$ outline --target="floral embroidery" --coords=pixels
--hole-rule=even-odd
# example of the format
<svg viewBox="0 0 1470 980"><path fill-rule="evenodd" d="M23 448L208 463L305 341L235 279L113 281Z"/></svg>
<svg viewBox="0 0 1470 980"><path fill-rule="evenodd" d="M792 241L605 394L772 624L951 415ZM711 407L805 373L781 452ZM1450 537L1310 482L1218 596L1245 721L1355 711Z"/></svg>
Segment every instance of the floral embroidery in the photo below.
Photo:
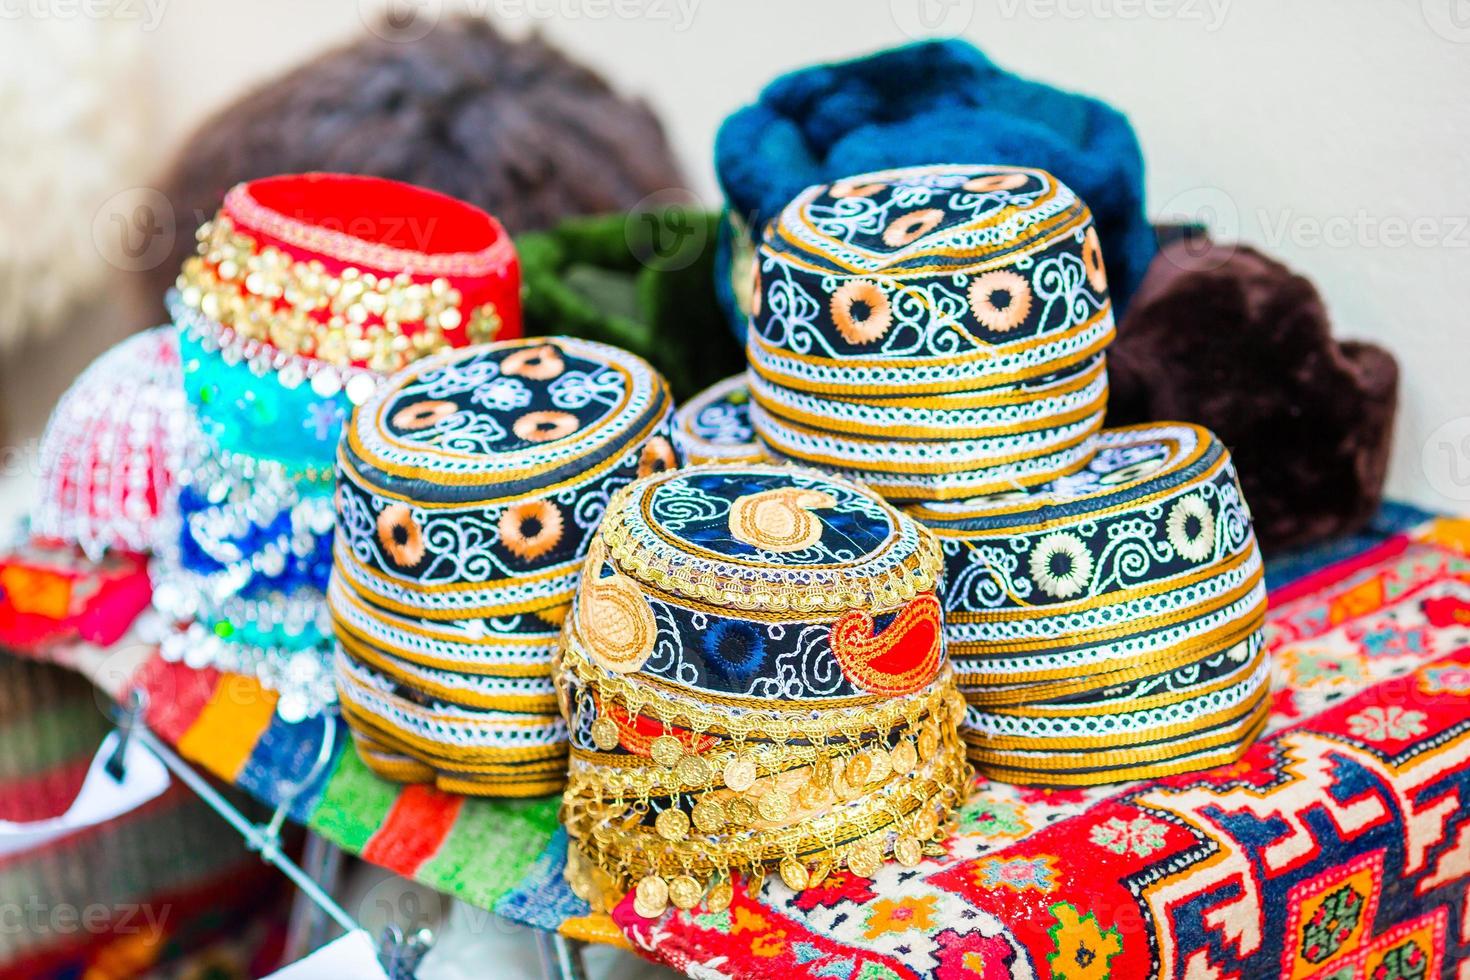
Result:
<svg viewBox="0 0 1470 980"><path fill-rule="evenodd" d="M564 371L564 362L556 347L547 344L521 349L510 354L501 361L501 370L504 375L524 377L532 380L543 381L554 379Z"/></svg>
<svg viewBox="0 0 1470 980"><path fill-rule="evenodd" d="M1082 251L1082 258L1089 283L1098 293L1107 290L1107 279L1099 237L1095 227L1089 227L1085 233Z"/></svg>
<svg viewBox="0 0 1470 980"><path fill-rule="evenodd" d="M494 379L475 388L470 397L472 402L492 412L507 412L526 407L532 401L532 392L521 382L511 378L502 377Z"/></svg>
<svg viewBox="0 0 1470 980"><path fill-rule="evenodd" d="M898 900L882 899L873 904L865 922L865 937L870 940L886 934L914 931L926 932L936 924L934 918L934 907L938 896L930 895L922 898L904 897Z"/></svg>
<svg viewBox="0 0 1470 980"><path fill-rule="evenodd" d="M1055 856L1046 855L1028 858L1009 858L995 857L984 860L977 867L976 881L981 887L990 888L1006 887L1018 892L1030 890L1048 892L1055 888Z"/></svg>
<svg viewBox="0 0 1470 980"><path fill-rule="evenodd" d="M944 220L945 212L938 209L930 208L909 212L894 219L885 229L882 235L883 242L892 248L903 247L917 240L937 227Z"/></svg>
<svg viewBox="0 0 1470 980"><path fill-rule="evenodd" d="M1213 551L1215 526L1214 517L1204 499L1197 494L1191 493L1181 498L1174 504L1167 521L1167 533L1170 543L1180 555L1189 560L1197 562L1207 559Z"/></svg>
<svg viewBox="0 0 1470 980"><path fill-rule="evenodd" d="M512 427L516 435L527 442L540 443L562 438L576 431L580 424L576 416L564 411L539 410L524 414L515 420Z"/></svg>
<svg viewBox="0 0 1470 980"><path fill-rule="evenodd" d="M412 431L427 428L452 415L459 409L454 402L439 400L422 400L405 406L394 413L391 420L392 427L399 430Z"/></svg>
<svg viewBox="0 0 1470 980"><path fill-rule="evenodd" d="M663 436L654 436L640 450L637 475L643 477L677 468L677 462L671 442Z"/></svg>
<svg viewBox="0 0 1470 980"><path fill-rule="evenodd" d="M1037 585L1046 593L1057 598L1067 598L1083 591L1090 579L1093 568L1092 557L1083 541L1075 535L1065 532L1054 532L1038 541L1029 559L1030 572Z"/></svg>
<svg viewBox="0 0 1470 980"><path fill-rule="evenodd" d="M703 634L706 663L710 670L728 679L749 680L765 661L765 645L763 633L751 623L728 620L719 620Z"/></svg>
<svg viewBox="0 0 1470 980"><path fill-rule="evenodd" d="M413 568L425 557L426 548L422 533L408 506L400 503L391 505L383 510L377 520L377 533L385 554L396 565L403 568Z"/></svg>
<svg viewBox="0 0 1470 980"><path fill-rule="evenodd" d="M968 180L962 185L965 190L977 193L986 193L1012 190L1025 185L1028 179L1025 174L1017 172L982 175Z"/></svg>
<svg viewBox="0 0 1470 980"><path fill-rule="evenodd" d="M980 276L969 286L968 295L974 315L985 327L997 332L1009 331L1024 322L1032 306L1032 290L1025 278L1012 270L995 270Z"/></svg>
<svg viewBox="0 0 1470 980"><path fill-rule="evenodd" d="M1401 707L1373 705L1364 709L1346 720L1352 735L1376 742L1414 737L1424 734L1427 730L1424 723L1426 716L1423 712L1405 709Z"/></svg>
<svg viewBox="0 0 1470 980"><path fill-rule="evenodd" d="M1114 817L1103 823L1095 825L1091 830L1091 841L1096 845L1119 855L1133 854L1139 857L1147 857L1164 846L1167 826L1159 822L1141 816L1130 820Z"/></svg>
<svg viewBox="0 0 1470 980"><path fill-rule="evenodd" d="M511 506L503 512L498 523L498 528L502 541L511 553L524 560L530 561L547 554L561 541L564 527L564 521L560 510L555 503L547 500L533 500Z"/></svg>
<svg viewBox="0 0 1470 980"><path fill-rule="evenodd" d="M1115 926L1103 931L1092 912L1083 915L1069 902L1061 902L1049 908L1057 922L1047 931L1054 945L1054 951L1046 956L1054 980L1108 980L1110 973L1109 964L1122 950L1122 939Z"/></svg>
<svg viewBox="0 0 1470 980"><path fill-rule="evenodd" d="M867 344L882 339L892 324L892 313L888 299L876 283L860 279L846 282L834 292L830 305L830 312L835 326L844 339L855 345Z"/></svg>

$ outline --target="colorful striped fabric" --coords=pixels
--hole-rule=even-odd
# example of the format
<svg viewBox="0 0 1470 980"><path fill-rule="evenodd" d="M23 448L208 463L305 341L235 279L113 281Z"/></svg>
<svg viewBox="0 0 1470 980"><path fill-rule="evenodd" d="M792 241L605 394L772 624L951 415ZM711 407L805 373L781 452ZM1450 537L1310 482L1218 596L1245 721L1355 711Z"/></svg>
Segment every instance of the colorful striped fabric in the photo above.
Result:
<svg viewBox="0 0 1470 980"><path fill-rule="evenodd" d="M517 800L470 799L422 786L398 786L375 777L359 760L341 723L315 719L289 725L274 713L275 696L247 677L194 670L144 654L130 676L150 694L149 724L193 763L272 805L291 795L317 762L325 738L332 738L331 761L293 799L291 815L322 837L349 852L434 889L523 924L594 942L628 943L609 916L589 915L586 905L570 893L561 876L567 842L557 823L558 797ZM1410 507L1389 505L1369 528L1349 541L1269 561L1273 591L1337 561L1346 561L1429 519L1428 514ZM126 657L80 648L59 651L57 659L92 676L107 689L116 690L125 682L118 665Z"/></svg>

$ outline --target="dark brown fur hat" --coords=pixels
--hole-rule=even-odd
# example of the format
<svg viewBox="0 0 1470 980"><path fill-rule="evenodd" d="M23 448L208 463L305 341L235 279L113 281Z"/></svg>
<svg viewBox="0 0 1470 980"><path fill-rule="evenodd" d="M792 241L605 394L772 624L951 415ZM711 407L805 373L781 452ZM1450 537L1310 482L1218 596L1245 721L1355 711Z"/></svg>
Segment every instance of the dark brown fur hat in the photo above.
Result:
<svg viewBox="0 0 1470 980"><path fill-rule="evenodd" d="M148 287L159 301L194 245L193 229L214 214L226 190L237 182L282 173L321 170L380 176L425 186L476 204L496 215L512 234L550 227L563 217L628 209L652 192L684 186L659 121L645 104L618 96L601 77L535 35L521 42L505 38L483 19L456 16L415 41L397 39L385 28L330 52L258 88L208 118L184 144L160 187L176 211L177 235L172 255L149 274Z"/></svg>
<svg viewBox="0 0 1470 980"><path fill-rule="evenodd" d="M1399 371L1393 356L1376 345L1333 339L1325 306L1311 282L1249 247L1197 240L1173 241L1156 256L1118 329L1118 337L1108 354L1112 390L1108 415L1109 426L1171 419L1198 423L1215 431L1232 453L1262 547L1270 553L1354 530L1370 519L1381 502L1397 401Z"/></svg>

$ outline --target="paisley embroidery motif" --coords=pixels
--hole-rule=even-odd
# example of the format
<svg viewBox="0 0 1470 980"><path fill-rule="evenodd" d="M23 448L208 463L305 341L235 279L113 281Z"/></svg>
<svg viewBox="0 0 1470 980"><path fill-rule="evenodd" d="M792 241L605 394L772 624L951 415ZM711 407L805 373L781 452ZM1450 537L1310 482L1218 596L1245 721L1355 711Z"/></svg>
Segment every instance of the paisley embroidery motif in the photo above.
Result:
<svg viewBox="0 0 1470 980"><path fill-rule="evenodd" d="M607 567L605 546L599 538L590 548L577 601L578 627L594 659L605 669L622 674L638 671L653 652L657 631L653 610L637 585L616 569Z"/></svg>
<svg viewBox="0 0 1470 980"><path fill-rule="evenodd" d="M892 696L910 694L931 682L938 673L942 655L940 605L934 593L924 593L905 606L881 632L875 633L876 622L869 613L857 609L846 614L832 626L831 646L846 676L858 686L872 693Z"/></svg>
<svg viewBox="0 0 1470 980"><path fill-rule="evenodd" d="M813 546L822 539L822 521L812 514L810 510L832 507L837 504L835 497L824 491L791 487L783 487L739 497L730 505L729 528L732 535L741 542L756 548L778 553L802 551Z"/></svg>

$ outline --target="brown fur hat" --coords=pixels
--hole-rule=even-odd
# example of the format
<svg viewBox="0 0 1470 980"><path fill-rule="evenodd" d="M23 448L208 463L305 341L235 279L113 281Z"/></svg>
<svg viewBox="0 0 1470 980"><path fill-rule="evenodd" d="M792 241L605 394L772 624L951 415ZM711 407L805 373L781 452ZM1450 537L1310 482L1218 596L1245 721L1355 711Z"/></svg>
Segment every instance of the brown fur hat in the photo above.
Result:
<svg viewBox="0 0 1470 980"><path fill-rule="evenodd" d="M320 170L379 176L421 185L466 200L495 214L512 234L551 226L563 217L626 210L651 193L684 186L659 121L645 104L618 96L602 78L536 36L519 42L504 37L483 19L456 16L417 40L394 39L386 28L324 55L258 88L212 116L186 141L160 187L174 208L177 231L173 254L149 274L148 287L159 301L194 245L193 229L214 214L226 190L237 182L281 173Z"/></svg>
<svg viewBox="0 0 1470 980"><path fill-rule="evenodd" d="M1233 455L1261 546L1270 553L1351 531L1370 519L1381 502L1397 399L1399 371L1392 354L1373 344L1334 340L1323 300L1309 281L1247 246L1216 244L1198 238L1169 243L1153 261L1121 324L1108 357L1112 388L1108 416L1109 426L1173 419L1198 423L1216 431Z"/></svg>

